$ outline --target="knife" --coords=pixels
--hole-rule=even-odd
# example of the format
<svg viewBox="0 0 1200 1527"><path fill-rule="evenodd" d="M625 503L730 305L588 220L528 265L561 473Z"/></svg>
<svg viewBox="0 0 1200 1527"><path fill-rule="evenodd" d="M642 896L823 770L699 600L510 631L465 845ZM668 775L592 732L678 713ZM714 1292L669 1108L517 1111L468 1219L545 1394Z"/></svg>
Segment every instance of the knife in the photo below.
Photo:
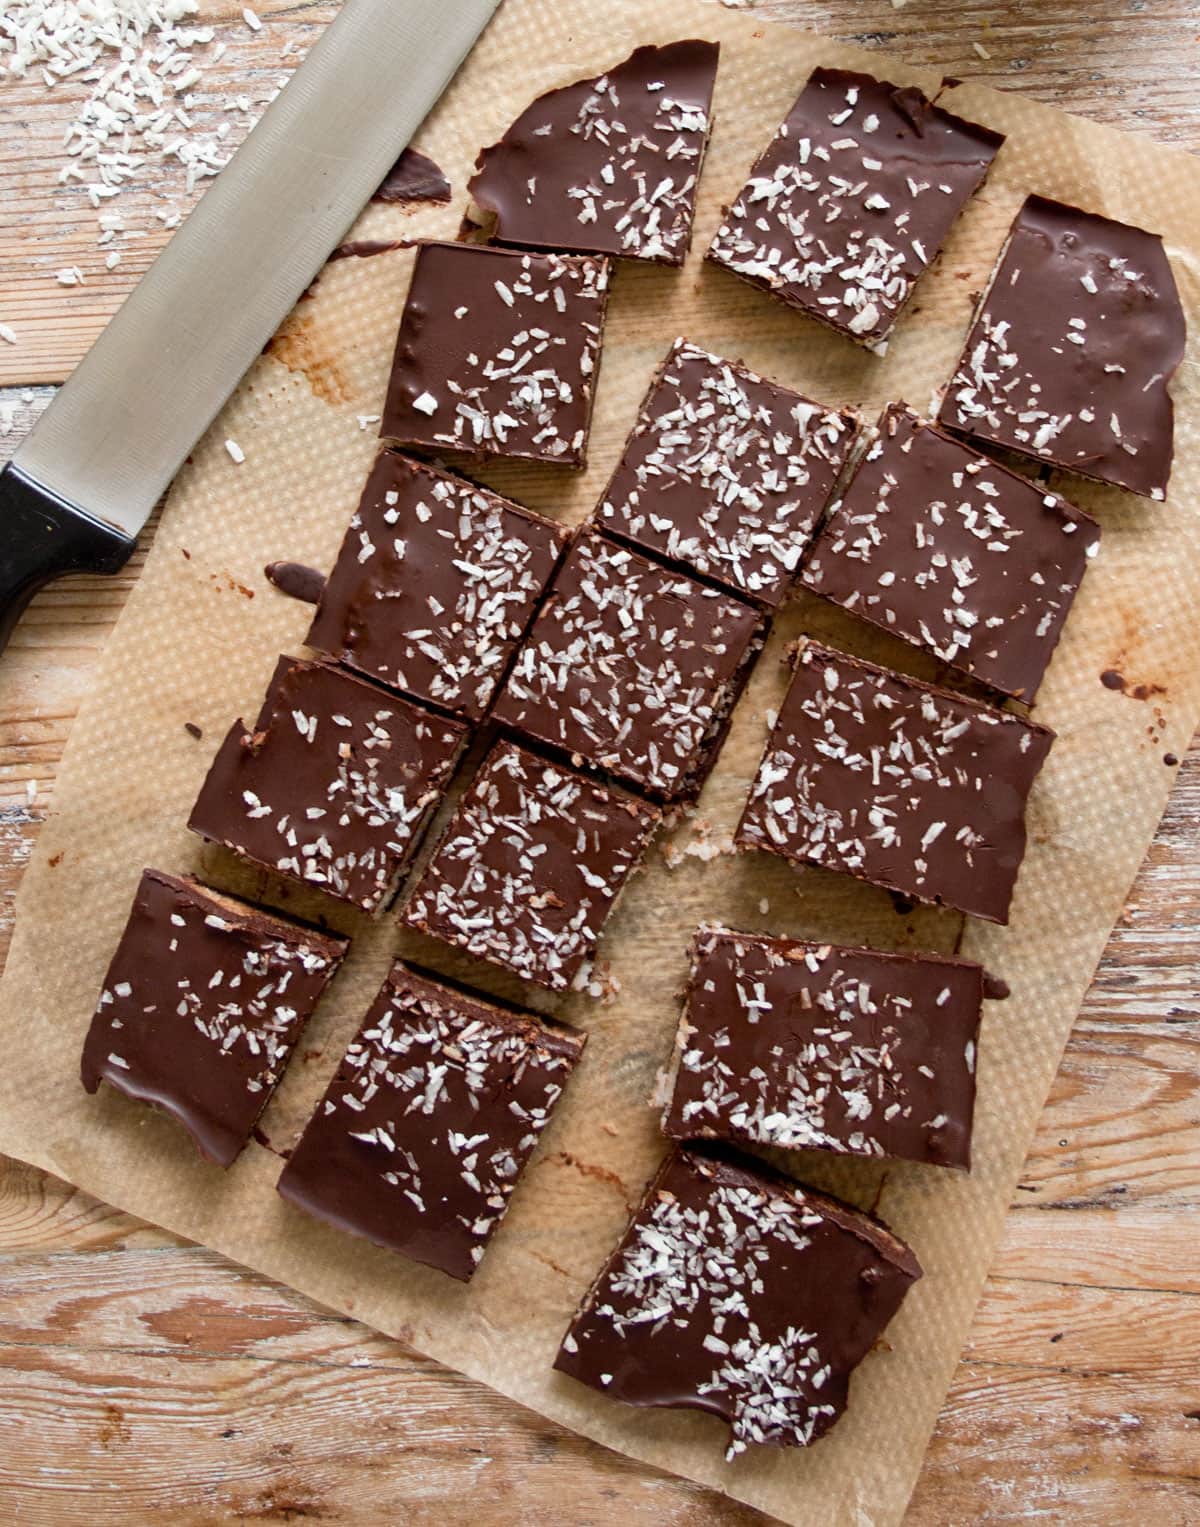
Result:
<svg viewBox="0 0 1200 1527"><path fill-rule="evenodd" d="M498 0L349 0L82 361L0 475L0 650L34 592L65 572L116 573L130 557L139 531L182 463L440 96L499 4Z"/></svg>

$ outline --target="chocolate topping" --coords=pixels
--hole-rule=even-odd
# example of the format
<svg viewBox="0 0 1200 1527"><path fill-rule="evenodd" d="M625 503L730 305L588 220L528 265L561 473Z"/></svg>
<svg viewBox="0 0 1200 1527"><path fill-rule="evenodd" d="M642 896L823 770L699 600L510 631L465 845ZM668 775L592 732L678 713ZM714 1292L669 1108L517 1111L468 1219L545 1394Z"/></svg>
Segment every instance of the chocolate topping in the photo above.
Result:
<svg viewBox="0 0 1200 1527"><path fill-rule="evenodd" d="M372 912L393 894L452 775L468 734L464 724L434 715L326 663L308 663L281 656L253 730L238 720L225 738L196 801L188 825L191 830L266 867Z"/></svg>
<svg viewBox="0 0 1200 1527"><path fill-rule="evenodd" d="M920 92L843 70L816 69L717 232L707 257L833 328L880 349L919 277L936 256L955 218L985 178L1004 136L933 106Z"/></svg>
<svg viewBox="0 0 1200 1527"><path fill-rule="evenodd" d="M940 410L940 422L973 438L1156 499L1164 499L1173 457L1173 406L1167 387L1184 354L1186 324L1171 268L1158 235L1035 195L1027 198L1013 224Z"/></svg>
<svg viewBox="0 0 1200 1527"><path fill-rule="evenodd" d="M676 1040L674 1089L661 1126L669 1138L720 1138L791 1149L812 1149L969 1167L977 1040L984 986L983 970L976 964L929 955L892 954L783 940L706 927L697 934L687 998Z"/></svg>
<svg viewBox="0 0 1200 1527"><path fill-rule="evenodd" d="M921 1270L913 1253L880 1223L846 1205L751 1165L694 1151L678 1151L664 1162L618 1246L582 1303L559 1350L555 1368L628 1404L703 1410L730 1424L729 1458L753 1444L806 1446L828 1431L845 1409L851 1373L871 1349Z"/></svg>
<svg viewBox="0 0 1200 1527"><path fill-rule="evenodd" d="M1092 518L1045 488L1009 471L925 424L898 404L886 409L873 441L812 547L802 579L813 591L1005 693L1031 700L1040 684L1091 556L1099 549L1100 528Z"/></svg>
<svg viewBox="0 0 1200 1527"><path fill-rule="evenodd" d="M452 188L444 173L433 160L411 148L405 148L371 197L371 201L389 203L428 201L443 203L451 201Z"/></svg>
<svg viewBox="0 0 1200 1527"><path fill-rule="evenodd" d="M524 633L570 533L562 526L459 478L388 451L376 461L322 597L306 642L375 680L474 721L483 716L515 646Z"/></svg>
<svg viewBox="0 0 1200 1527"><path fill-rule="evenodd" d="M564 561L493 709L494 719L528 737L665 798L697 794L716 757L728 717L762 643L762 618L753 607L654 563L589 530L582 531Z"/></svg>
<svg viewBox="0 0 1200 1527"><path fill-rule="evenodd" d="M274 587L287 596L306 603L318 604L326 582L326 575L314 568L299 563L287 561L274 561L264 568L264 574Z"/></svg>
<svg viewBox="0 0 1200 1527"><path fill-rule="evenodd" d="M460 451L477 456L521 458L581 467L586 464L586 443L607 298L609 265L602 257L523 253L471 245L431 242L419 247L399 332L380 434L403 444Z"/></svg>
<svg viewBox="0 0 1200 1527"><path fill-rule="evenodd" d="M397 960L280 1177L277 1189L288 1201L346 1231L467 1280L475 1270L582 1050L587 1037L549 1028L532 1015L509 1010L426 979Z"/></svg>
<svg viewBox="0 0 1200 1527"><path fill-rule="evenodd" d="M774 608L790 590L800 557L846 457L854 432L853 416L829 410L734 363L708 353L684 339L677 339L643 402L639 417L597 513L603 528Z"/></svg>
<svg viewBox="0 0 1200 1527"><path fill-rule="evenodd" d="M554 991L568 988L594 954L602 927L660 818L655 808L503 741L494 747L453 815L430 864L403 909L403 922Z"/></svg>
<svg viewBox="0 0 1200 1527"><path fill-rule="evenodd" d="M886 888L1004 924L1025 847L1024 812L1029 791L1055 736L1046 728L806 641L797 652L796 670L756 776L734 840L739 844L841 871Z"/></svg>
<svg viewBox="0 0 1200 1527"><path fill-rule="evenodd" d="M711 101L719 51L719 44L688 39L660 47L644 46L602 76L587 78L539 97L514 121L500 142L482 151L467 189L481 208L495 213L497 241L533 247L617 255L682 265L690 244L697 185L711 125Z"/></svg>
<svg viewBox="0 0 1200 1527"><path fill-rule="evenodd" d="M238 1156L282 1074L295 1044L324 989L347 951L348 940L314 931L195 883L149 868L143 872L127 924L111 963L83 1049L80 1080L90 1094L104 1081L130 1097L156 1105L183 1125L206 1158L226 1168Z"/></svg>

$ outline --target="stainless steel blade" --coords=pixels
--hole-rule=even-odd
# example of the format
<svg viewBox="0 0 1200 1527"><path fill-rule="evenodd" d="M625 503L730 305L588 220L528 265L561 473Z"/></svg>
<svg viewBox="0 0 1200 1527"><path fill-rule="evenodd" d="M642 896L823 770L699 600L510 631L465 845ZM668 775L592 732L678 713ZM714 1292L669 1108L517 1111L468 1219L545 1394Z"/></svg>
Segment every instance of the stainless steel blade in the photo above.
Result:
<svg viewBox="0 0 1200 1527"><path fill-rule="evenodd" d="M187 455L442 93L500 0L348 0L343 9L93 346L14 457L22 472L70 503L134 536Z"/></svg>

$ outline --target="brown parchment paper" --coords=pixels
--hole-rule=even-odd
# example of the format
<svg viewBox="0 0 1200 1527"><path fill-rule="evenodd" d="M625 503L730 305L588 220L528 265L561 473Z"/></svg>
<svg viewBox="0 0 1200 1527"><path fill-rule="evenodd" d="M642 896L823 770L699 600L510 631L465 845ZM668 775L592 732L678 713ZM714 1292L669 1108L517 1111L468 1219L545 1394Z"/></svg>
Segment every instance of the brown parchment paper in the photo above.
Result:
<svg viewBox="0 0 1200 1527"><path fill-rule="evenodd" d="M620 989L614 1002L532 1000L591 1033L587 1054L472 1286L466 1287L305 1219L274 1194L279 1156L254 1143L228 1174L202 1163L174 1124L106 1090L90 1099L77 1082L77 1054L142 866L191 871L355 933L355 946L262 1124L275 1149L289 1145L314 1105L394 952L403 949L511 999L526 995L493 973L252 873L184 832L186 814L222 733L236 715L253 716L278 652L300 650L309 612L268 588L261 568L275 557L330 564L369 464L411 253L332 263L254 369L175 485L149 557L70 737L51 813L21 887L13 948L0 992L0 1148L357 1317L610 1447L713 1486L792 1523L895 1523L902 1515L971 1317L1036 1120L1094 966L1162 812L1173 775L1162 754L1183 753L1200 711L1200 417L1195 339L1175 384L1179 453L1168 504L1068 482L1066 492L1102 519L1104 537L1035 710L1060 735L1031 801L1029 850L1008 929L968 925L961 948L1010 982L1013 996L985 1014L973 1174L790 1156L793 1171L878 1210L917 1250L927 1274L853 1384L848 1416L810 1452L760 1450L726 1465L722 1429L708 1417L630 1411L550 1371L563 1326L663 1150L647 1098L670 1051L690 934L705 917L750 929L896 947L953 948L962 920L944 913L899 914L885 895L829 873L706 851L727 841L786 679L777 658L801 630L924 674L919 657L804 599L784 612L742 704L697 819L675 831L671 866L658 848L613 918L602 949ZM951 370L978 292L1020 199L1032 188L1164 232L1195 335L1200 332L1200 166L1193 158L972 85L951 92L953 108L1010 134L988 185L958 226L883 360L872 357L700 261L718 217L814 64L849 64L932 89L938 81L895 61L694 1L509 0L419 138L456 186L451 208L368 208L356 237L453 236L472 159L537 92L613 64L640 43L700 34L724 45L694 251L683 273L625 265L615 274L588 471L495 467L482 475L501 490L574 523L593 507L658 360L679 333L832 404L857 403L868 417L896 396L923 408ZM1116 668L1144 700L1103 687L1099 673ZM222 448L229 436L246 451L239 468Z"/></svg>

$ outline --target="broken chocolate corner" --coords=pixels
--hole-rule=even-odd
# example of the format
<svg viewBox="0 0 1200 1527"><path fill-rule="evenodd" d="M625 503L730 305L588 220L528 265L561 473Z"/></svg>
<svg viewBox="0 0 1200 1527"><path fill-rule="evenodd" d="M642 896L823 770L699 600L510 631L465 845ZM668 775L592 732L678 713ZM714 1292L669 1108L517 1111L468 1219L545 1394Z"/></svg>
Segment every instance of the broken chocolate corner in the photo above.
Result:
<svg viewBox="0 0 1200 1527"><path fill-rule="evenodd" d="M432 159L412 148L405 148L372 195L371 201L385 203L430 202L445 203L451 200L451 185L444 173Z"/></svg>
<svg viewBox="0 0 1200 1527"><path fill-rule="evenodd" d="M586 78L538 97L512 124L499 142L483 150L468 189L480 208L495 215L495 240L524 247L607 254L681 266L690 247L698 181L711 127L711 102L719 51L716 43L689 38L662 46L639 47L629 58L599 76Z"/></svg>

